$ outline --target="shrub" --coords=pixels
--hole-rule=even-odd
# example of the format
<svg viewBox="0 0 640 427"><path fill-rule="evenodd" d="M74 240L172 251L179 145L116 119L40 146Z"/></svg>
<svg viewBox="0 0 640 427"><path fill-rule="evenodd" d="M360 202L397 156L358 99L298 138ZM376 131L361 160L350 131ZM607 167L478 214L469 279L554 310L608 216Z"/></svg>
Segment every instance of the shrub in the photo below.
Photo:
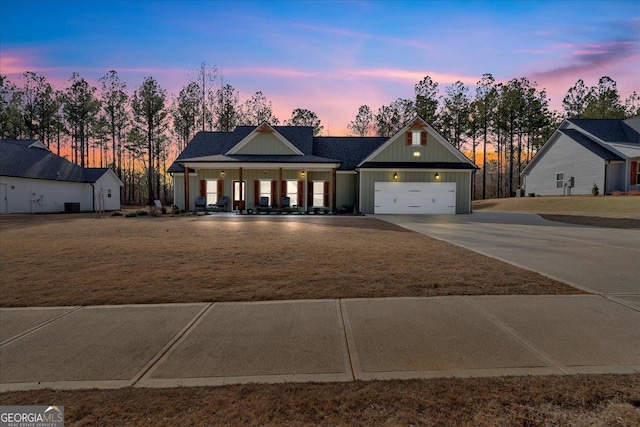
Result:
<svg viewBox="0 0 640 427"><path fill-rule="evenodd" d="M137 217L137 216L136 212L129 212L124 216L128 218L133 217Z"/></svg>
<svg viewBox="0 0 640 427"><path fill-rule="evenodd" d="M122 212L118 211L115 211L111 213L111 216L115 217L116 216L121 216L123 215Z"/></svg>
<svg viewBox="0 0 640 427"><path fill-rule="evenodd" d="M599 189L596 183L594 183L591 191L593 196L598 196L599 194Z"/></svg>
<svg viewBox="0 0 640 427"><path fill-rule="evenodd" d="M148 215L148 211L144 210L138 210L134 213L138 216L146 216Z"/></svg>

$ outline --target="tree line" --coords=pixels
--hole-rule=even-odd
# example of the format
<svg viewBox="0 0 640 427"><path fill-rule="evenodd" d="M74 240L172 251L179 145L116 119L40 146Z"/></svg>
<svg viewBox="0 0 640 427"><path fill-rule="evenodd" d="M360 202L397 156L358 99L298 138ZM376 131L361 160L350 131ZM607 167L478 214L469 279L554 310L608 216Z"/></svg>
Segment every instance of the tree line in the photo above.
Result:
<svg viewBox="0 0 640 427"><path fill-rule="evenodd" d="M262 92L256 92L241 103L239 93L216 68L203 63L188 76L188 83L175 95L168 95L153 77L148 77L131 93L116 71L110 71L98 80L98 87L94 87L75 72L63 88L54 88L43 76L33 72L24 72L17 84L0 75L0 139L38 138L58 155L67 155L69 160L82 166L111 167L124 183L122 198L124 204L151 204L155 198L171 203L172 187L165 170L197 131L231 131L238 125L280 124L280 120L274 115L272 105ZM354 119L347 126L351 134L359 136L391 136L416 115L420 115L457 148L463 150L475 160L477 150L482 151L482 169L473 185L482 186L477 198L509 196L520 183L520 171L564 117L582 117L621 118L638 114L639 98L635 92L622 104L614 80L603 76L595 87L587 87L581 79L567 93L563 101L564 114L549 110L547 94L526 78L514 79L506 83L497 83L491 74L485 74L478 83L473 97L461 81L445 87L444 96L440 95L438 84L428 76L414 86L416 96L406 99L400 98L374 112L367 104L360 107ZM297 107L282 124L292 126L312 126L316 135L320 135L324 127L315 112Z"/></svg>

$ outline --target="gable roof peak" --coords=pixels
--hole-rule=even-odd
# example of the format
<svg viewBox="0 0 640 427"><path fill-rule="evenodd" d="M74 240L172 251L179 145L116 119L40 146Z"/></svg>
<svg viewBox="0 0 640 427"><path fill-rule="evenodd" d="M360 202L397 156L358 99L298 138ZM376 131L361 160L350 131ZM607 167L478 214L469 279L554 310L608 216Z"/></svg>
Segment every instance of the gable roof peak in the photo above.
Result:
<svg viewBox="0 0 640 427"><path fill-rule="evenodd" d="M270 133L275 132L274 128L269 125L268 123L264 122L255 129L255 132L266 133Z"/></svg>
<svg viewBox="0 0 640 427"><path fill-rule="evenodd" d="M423 128L428 127L428 123L423 119L419 116L415 116L411 121L410 119L408 126L410 130L413 130L418 128L420 129L427 130Z"/></svg>
<svg viewBox="0 0 640 427"><path fill-rule="evenodd" d="M276 129L267 123L266 122L256 127L224 154L226 155L239 154L239 151L251 141L259 135L265 133L272 133L279 141L296 155L303 155L305 154L286 138Z"/></svg>

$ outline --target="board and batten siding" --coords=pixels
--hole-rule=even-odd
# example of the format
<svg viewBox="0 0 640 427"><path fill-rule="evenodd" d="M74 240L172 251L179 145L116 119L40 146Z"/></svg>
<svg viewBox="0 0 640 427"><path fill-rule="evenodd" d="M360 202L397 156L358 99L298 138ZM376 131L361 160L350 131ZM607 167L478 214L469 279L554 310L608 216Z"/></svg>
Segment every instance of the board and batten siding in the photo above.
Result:
<svg viewBox="0 0 640 427"><path fill-rule="evenodd" d="M357 204L358 192L358 175L354 173L336 173L336 209L340 210L345 206L351 209Z"/></svg>
<svg viewBox="0 0 640 427"><path fill-rule="evenodd" d="M405 134L401 134L388 146L369 161L374 162L460 162L460 159L445 147L429 133L428 133L426 146L410 146L406 145ZM420 152L420 157L414 157L414 152Z"/></svg>
<svg viewBox="0 0 640 427"><path fill-rule="evenodd" d="M612 162L606 166L606 194L610 194L614 191L626 191L625 188L626 181L627 181L625 172L626 170L626 164L622 160L617 162Z"/></svg>
<svg viewBox="0 0 640 427"><path fill-rule="evenodd" d="M472 173L470 170L460 171L446 171L438 172L441 179L438 181L433 180L435 172L431 171L426 172L418 171L374 171L360 170L360 211L366 214L370 214L374 213L375 182L394 182L393 177L394 172L398 173L398 182L456 182L456 214L467 214L471 212L471 202L470 198L471 190L471 177Z"/></svg>
<svg viewBox="0 0 640 427"><path fill-rule="evenodd" d="M185 209L184 204L185 204L184 191L184 174L180 173L176 173L173 175L174 191L174 205L181 209ZM195 210L195 198L198 194L199 190L198 187L198 176L194 173L189 173L189 191L190 195L189 199L190 205L189 210Z"/></svg>
<svg viewBox="0 0 640 427"><path fill-rule="evenodd" d="M260 133L239 149L235 154L242 155L293 155L297 154L289 147L288 147L272 133Z"/></svg>
<svg viewBox="0 0 640 427"><path fill-rule="evenodd" d="M87 183L83 183L1 176L0 183L6 185L6 207L7 213L43 213L64 212L66 203L80 203L80 211L93 211L93 187Z"/></svg>
<svg viewBox="0 0 640 427"><path fill-rule="evenodd" d="M605 161L584 147L562 133L557 140L549 142L552 144L542 155L528 172L525 178L525 190L527 194L534 193L538 195L563 195L567 194L565 187L556 188L556 175L560 173L564 174L564 182L568 184L570 177L574 177L574 186L571 190L571 195L590 195L594 183L599 187L600 193L604 193L604 177Z"/></svg>

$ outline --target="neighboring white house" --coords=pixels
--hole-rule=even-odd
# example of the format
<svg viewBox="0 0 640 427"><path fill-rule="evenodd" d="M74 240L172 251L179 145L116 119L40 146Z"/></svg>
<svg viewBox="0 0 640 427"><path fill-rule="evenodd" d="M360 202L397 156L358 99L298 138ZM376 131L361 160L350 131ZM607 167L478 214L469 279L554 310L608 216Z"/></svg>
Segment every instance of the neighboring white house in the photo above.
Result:
<svg viewBox="0 0 640 427"><path fill-rule="evenodd" d="M120 188L123 184L110 168L82 168L51 152L42 142L35 140L0 140L0 213L23 213L68 212L106 210L120 210Z"/></svg>
<svg viewBox="0 0 640 427"><path fill-rule="evenodd" d="M640 190L640 169L638 165L640 158L640 115L625 120L617 119L566 119L544 145L523 171L525 193L539 195L580 195L591 194L594 183L598 187L600 194L610 194L614 191L627 192L633 190Z"/></svg>

